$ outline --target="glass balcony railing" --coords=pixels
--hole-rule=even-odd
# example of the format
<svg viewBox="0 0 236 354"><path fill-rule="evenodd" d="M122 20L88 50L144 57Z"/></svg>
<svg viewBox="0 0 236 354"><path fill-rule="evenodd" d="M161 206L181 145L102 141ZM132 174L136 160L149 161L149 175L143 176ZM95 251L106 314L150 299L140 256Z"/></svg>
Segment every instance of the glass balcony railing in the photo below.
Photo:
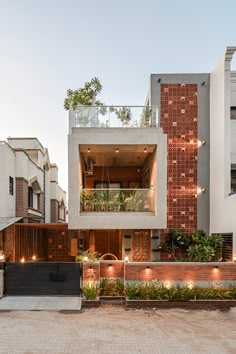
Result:
<svg viewBox="0 0 236 354"><path fill-rule="evenodd" d="M150 212L155 212L154 201L155 189L80 189L80 210L83 212Z"/></svg>
<svg viewBox="0 0 236 354"><path fill-rule="evenodd" d="M73 127L114 128L120 128L124 127L137 128L154 127L158 126L158 106L78 106L75 110L71 110L69 118L70 124L70 131Z"/></svg>

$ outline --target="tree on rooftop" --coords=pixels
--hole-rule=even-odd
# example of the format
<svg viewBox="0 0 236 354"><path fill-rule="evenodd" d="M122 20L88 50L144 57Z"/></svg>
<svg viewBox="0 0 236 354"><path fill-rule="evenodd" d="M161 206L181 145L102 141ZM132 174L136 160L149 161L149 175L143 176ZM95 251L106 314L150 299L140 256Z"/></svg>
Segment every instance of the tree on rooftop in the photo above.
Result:
<svg viewBox="0 0 236 354"><path fill-rule="evenodd" d="M77 106L82 105L88 106L91 105L102 105L101 101L95 100L97 95L101 92L103 87L98 78L94 77L90 81L85 83L84 86L76 90L68 89L67 91L67 95L64 101L64 108L65 110L69 110L71 108L75 109Z"/></svg>

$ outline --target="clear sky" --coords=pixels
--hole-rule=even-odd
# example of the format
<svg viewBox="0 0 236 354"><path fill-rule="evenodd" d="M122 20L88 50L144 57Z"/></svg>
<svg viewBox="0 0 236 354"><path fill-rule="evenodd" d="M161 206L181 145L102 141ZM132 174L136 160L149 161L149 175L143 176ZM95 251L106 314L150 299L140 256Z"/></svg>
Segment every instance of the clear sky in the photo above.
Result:
<svg viewBox="0 0 236 354"><path fill-rule="evenodd" d="M227 45L236 45L236 0L79 0L0 0L0 140L6 140L8 136L27 137L36 136L49 151L51 161L59 165L59 181L63 188L67 190L67 144L68 122L67 112L62 109L67 88L78 88L95 76L99 77L104 87L100 99L108 104L118 104L143 105L147 92L150 73L209 72Z"/></svg>

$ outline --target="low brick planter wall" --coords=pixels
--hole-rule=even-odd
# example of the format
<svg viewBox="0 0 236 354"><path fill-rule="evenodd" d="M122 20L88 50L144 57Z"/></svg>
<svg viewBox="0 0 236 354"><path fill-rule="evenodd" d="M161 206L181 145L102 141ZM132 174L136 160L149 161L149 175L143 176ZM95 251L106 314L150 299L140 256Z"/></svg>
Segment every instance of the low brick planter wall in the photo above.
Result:
<svg viewBox="0 0 236 354"><path fill-rule="evenodd" d="M199 309L228 309L236 306L236 300L195 300L185 301L151 300L132 300L126 299L126 305L127 307L138 308L142 307L163 308L178 308Z"/></svg>
<svg viewBox="0 0 236 354"><path fill-rule="evenodd" d="M194 262L158 262L138 263L131 262L125 264L125 283L134 281L139 282L151 280L158 280L164 283L169 281L169 285L175 285L179 283L192 282L196 285L201 286L209 286L210 283L218 283L218 286L223 287L227 286L229 284L236 284L236 263L210 262L200 263Z"/></svg>
<svg viewBox="0 0 236 354"><path fill-rule="evenodd" d="M90 308L95 307L99 307L101 302L100 301L99 297L98 299L90 300L88 300L82 299L82 307Z"/></svg>

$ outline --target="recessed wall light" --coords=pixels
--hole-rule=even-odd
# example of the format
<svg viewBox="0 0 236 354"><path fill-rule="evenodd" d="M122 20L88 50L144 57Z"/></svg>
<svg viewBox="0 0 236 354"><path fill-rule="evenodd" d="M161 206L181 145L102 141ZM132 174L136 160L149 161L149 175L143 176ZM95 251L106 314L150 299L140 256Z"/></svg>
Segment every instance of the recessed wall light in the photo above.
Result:
<svg viewBox="0 0 236 354"><path fill-rule="evenodd" d="M147 153L147 148L144 148L144 153Z"/></svg>
<svg viewBox="0 0 236 354"><path fill-rule="evenodd" d="M90 148L89 149L88 147L87 152L90 153Z"/></svg>
<svg viewBox="0 0 236 354"><path fill-rule="evenodd" d="M117 153L119 153L119 149L117 147L115 151Z"/></svg>

